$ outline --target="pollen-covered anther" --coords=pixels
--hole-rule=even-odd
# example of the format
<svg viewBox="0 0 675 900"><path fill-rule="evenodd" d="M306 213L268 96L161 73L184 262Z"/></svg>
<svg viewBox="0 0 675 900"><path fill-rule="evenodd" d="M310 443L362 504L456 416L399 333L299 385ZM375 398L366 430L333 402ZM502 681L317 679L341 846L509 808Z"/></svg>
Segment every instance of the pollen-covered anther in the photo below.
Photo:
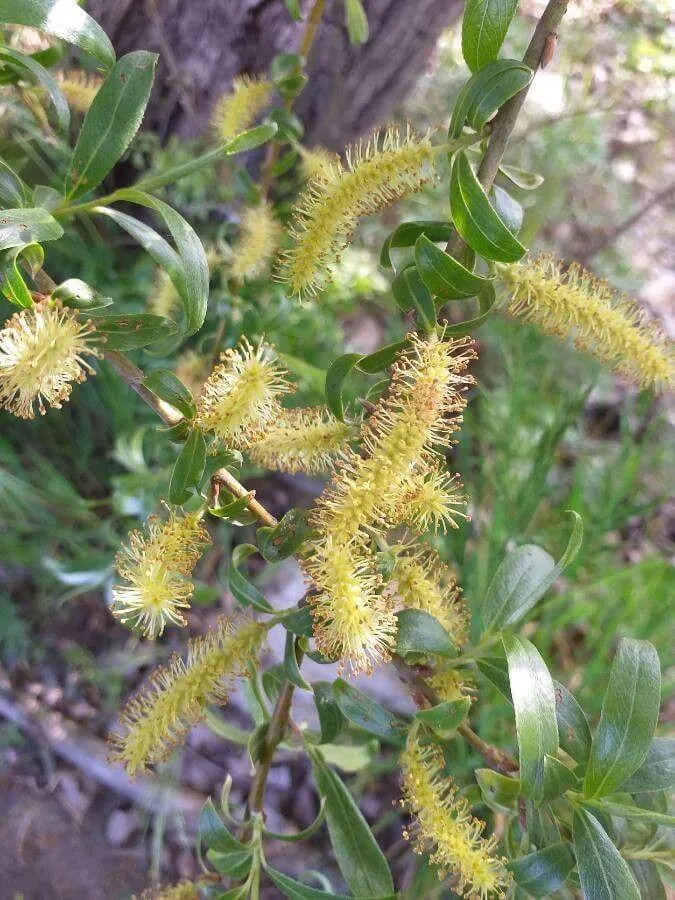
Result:
<svg viewBox="0 0 675 900"><path fill-rule="evenodd" d="M563 338L569 337L578 349L588 352L642 388L665 390L675 385L675 357L672 346L653 324L646 323L644 313L636 306L618 296L608 283L593 276L576 264L563 271L561 262L548 255L542 255L536 259L510 266L499 266L499 273L510 295L509 310L512 314L537 325L547 332Z"/></svg>
<svg viewBox="0 0 675 900"><path fill-rule="evenodd" d="M211 431L226 446L242 449L259 440L278 414L280 396L293 390L291 384L287 381L273 349L269 344L261 342L255 348L244 337L236 348L227 350L221 357L221 364L216 367L205 383L198 399L196 425L204 431Z"/></svg>
<svg viewBox="0 0 675 900"><path fill-rule="evenodd" d="M432 864L438 866L441 878L449 871L457 877L452 889L461 896L473 898L504 897L512 878L505 866L506 860L495 855L496 837L483 838L484 823L472 816L466 799L458 796L452 779L443 775L444 763L443 753L437 745L422 746L418 730L414 727L410 730L405 750L401 757L403 804L415 817L416 823L407 836L413 835L416 852L428 854Z"/></svg>
<svg viewBox="0 0 675 900"><path fill-rule="evenodd" d="M267 203L263 202L257 206L248 208L243 212L240 223L240 234L232 249L231 275L236 279L255 278L264 272L274 255L281 237L281 228L275 218L271 208Z"/></svg>
<svg viewBox="0 0 675 900"><path fill-rule="evenodd" d="M440 530L445 533L448 527L455 529L459 527L458 520L470 518L466 512L467 496L463 493L459 475L443 472L438 466L434 466L417 481L410 488L400 499L400 512L401 520L406 522L421 533Z"/></svg>
<svg viewBox="0 0 675 900"><path fill-rule="evenodd" d="M47 404L53 408L61 408L63 402L69 399L73 384L84 381L88 375L94 375L95 371L85 357L100 357L101 353L93 344L94 325L90 322L82 323L73 312L47 301L22 310L11 317L0 331L0 405L20 418L30 419L35 416L35 405L41 414L45 413Z"/></svg>
<svg viewBox="0 0 675 900"><path fill-rule="evenodd" d="M316 294L326 283L333 265L346 245L360 217L372 214L404 196L419 190L423 186L428 166L434 155L434 150L427 136L418 137L409 129L392 126L372 135L369 139L347 150L345 166L338 160L323 163L311 179L295 206L291 234L293 245L282 259L279 277L288 283L293 294L304 296Z"/></svg>
<svg viewBox="0 0 675 900"><path fill-rule="evenodd" d="M208 704L225 704L233 680L244 673L250 661L255 660L266 631L264 625L243 617L232 622L222 618L215 628L204 636L190 641L186 661L174 654L168 667L160 667L151 676L148 685L129 701L121 716L121 729L111 735L112 758L124 764L130 776L166 759L172 748L181 742L188 730L201 719Z"/></svg>
<svg viewBox="0 0 675 900"><path fill-rule="evenodd" d="M307 408L280 409L277 417L262 439L249 448L249 455L254 462L268 469L296 473L319 474L330 470L334 462L345 449L349 440L354 436L352 428L334 417L323 408Z"/></svg>
<svg viewBox="0 0 675 900"><path fill-rule="evenodd" d="M259 115L270 102L273 91L273 84L263 77L243 75L233 80L230 92L222 97L217 103L212 114L212 124L218 139L228 141L250 127Z"/></svg>

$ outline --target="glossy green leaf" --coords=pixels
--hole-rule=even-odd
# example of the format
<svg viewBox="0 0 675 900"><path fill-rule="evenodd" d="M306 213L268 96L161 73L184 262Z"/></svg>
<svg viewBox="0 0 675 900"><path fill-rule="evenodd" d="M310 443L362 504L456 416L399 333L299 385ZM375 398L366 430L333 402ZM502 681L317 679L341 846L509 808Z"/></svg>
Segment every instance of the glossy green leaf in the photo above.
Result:
<svg viewBox="0 0 675 900"><path fill-rule="evenodd" d="M62 227L46 210L40 207L20 208L4 209L0 211L0 251L15 247L23 247L30 244L59 239L64 233Z"/></svg>
<svg viewBox="0 0 675 900"><path fill-rule="evenodd" d="M483 657L476 660L476 665L482 675L495 686L508 702L512 702L508 672L508 665L504 657Z"/></svg>
<svg viewBox="0 0 675 900"><path fill-rule="evenodd" d="M311 688L302 675L298 664L297 645L297 637L292 632L286 631L285 646L283 663L285 675L288 680L297 687L303 690L311 691Z"/></svg>
<svg viewBox="0 0 675 900"><path fill-rule="evenodd" d="M511 184L524 190L533 190L539 187L543 183L544 179L542 175L513 166L502 163L499 168L499 173L505 177Z"/></svg>
<svg viewBox="0 0 675 900"><path fill-rule="evenodd" d="M341 678L337 678L333 685L333 694L336 702L344 717L355 725L383 739L397 743L402 742L406 722L395 714L387 710L365 693L349 684Z"/></svg>
<svg viewBox="0 0 675 900"><path fill-rule="evenodd" d="M369 30L368 19L361 0L344 0L345 16L346 24L350 42L353 45L359 45L368 42Z"/></svg>
<svg viewBox="0 0 675 900"><path fill-rule="evenodd" d="M157 55L144 51L135 51L124 56L116 64L100 88L86 113L74 151L66 181L65 192L68 198L76 198L97 186L101 182L123 155L140 126L151 91Z"/></svg>
<svg viewBox="0 0 675 900"><path fill-rule="evenodd" d="M444 333L446 337L452 336L454 337L461 336L472 333L486 321L496 300L496 294L494 284L488 280L477 296L480 311L479 315L471 319L456 324L444 326Z"/></svg>
<svg viewBox="0 0 675 900"><path fill-rule="evenodd" d="M525 254L526 249L514 236L495 211L472 169L465 151L459 151L454 158L451 176L450 199L452 218L454 225L467 244L486 259L504 262L515 262Z"/></svg>
<svg viewBox="0 0 675 900"><path fill-rule="evenodd" d="M432 242L440 241L447 242L455 230L452 223L445 220L413 220L401 224L388 236L383 245L380 256L380 264L383 268L392 269L393 265L390 254L390 250L410 247L414 246L417 240L421 235L425 235Z"/></svg>
<svg viewBox="0 0 675 900"><path fill-rule="evenodd" d="M120 314L116 315L97 316L92 319L102 343L107 350L128 350L141 348L177 334L177 327L174 322L163 317L149 314Z"/></svg>
<svg viewBox="0 0 675 900"><path fill-rule="evenodd" d="M319 719L321 744L329 743L335 740L345 725L345 718L341 711L334 695L332 683L327 681L312 682L315 704Z"/></svg>
<svg viewBox="0 0 675 900"><path fill-rule="evenodd" d="M0 0L0 22L33 27L73 44L93 56L107 69L115 63L115 54L111 43L104 31L93 18L89 15L73 0Z"/></svg>
<svg viewBox="0 0 675 900"><path fill-rule="evenodd" d="M218 505L214 507L209 507L208 511L210 515L225 521L229 521L234 525L247 525L257 520L248 510L248 505L251 494L248 493L242 497L234 497L231 495L225 495L227 499L223 503L223 496L221 491ZM202 477L202 485L205 481L206 471Z"/></svg>
<svg viewBox="0 0 675 900"><path fill-rule="evenodd" d="M265 870L272 881L285 897L291 900L349 900L345 895L340 895L313 888L287 876L271 867L267 866Z"/></svg>
<svg viewBox="0 0 675 900"><path fill-rule="evenodd" d="M634 794L650 792L675 790L675 739L666 737L654 737L650 744L645 758L638 770L619 786L621 790Z"/></svg>
<svg viewBox="0 0 675 900"><path fill-rule="evenodd" d="M285 615L282 621L283 626L289 631L299 636L305 636L310 637L313 633L313 626L310 606L306 605L299 608L288 615Z"/></svg>
<svg viewBox="0 0 675 900"><path fill-rule="evenodd" d="M415 264L421 278L428 289L437 297L444 300L467 298L475 296L480 292L488 280L472 273L456 260L440 249L426 235L421 235L415 243Z"/></svg>
<svg viewBox="0 0 675 900"><path fill-rule="evenodd" d="M416 609L405 609L396 613L398 624L396 651L400 656L412 655L425 655L432 654L453 657L457 656L457 651L447 632L436 618L425 611Z"/></svg>
<svg viewBox="0 0 675 900"><path fill-rule="evenodd" d="M192 418L195 414L196 410L192 394L170 369L159 369L146 376L142 384L163 400L168 403L188 418Z"/></svg>
<svg viewBox="0 0 675 900"><path fill-rule="evenodd" d="M517 8L518 0L467 0L462 21L462 51L464 59L470 69L475 72L497 57L500 49Z"/></svg>
<svg viewBox="0 0 675 900"><path fill-rule="evenodd" d="M582 805L610 816L614 816L630 820L634 820L669 828L675 828L675 816L650 808L642 807L634 803L620 802L605 798L601 800L588 799L582 800Z"/></svg>
<svg viewBox="0 0 675 900"><path fill-rule="evenodd" d="M207 859L212 866L221 874L237 879L243 879L249 874L253 859L252 852L248 849L242 850L235 850L223 852L210 849L207 853Z"/></svg>
<svg viewBox="0 0 675 900"><path fill-rule="evenodd" d="M576 863L575 857L570 844L565 842L558 842L546 848L509 862L508 867L512 873L518 885L532 897L538 898L548 897L553 894L564 884Z"/></svg>
<svg viewBox="0 0 675 900"><path fill-rule="evenodd" d="M44 252L40 244L35 243L14 247L8 250L0 251L0 293L15 306L22 308L30 307L34 301L23 276L20 266L25 264L33 275L40 268L44 259Z"/></svg>
<svg viewBox="0 0 675 900"><path fill-rule="evenodd" d="M258 147L275 137L278 131L278 125L274 122L265 122L241 133L224 145L223 152L228 155L232 155L248 151Z"/></svg>
<svg viewBox="0 0 675 900"><path fill-rule="evenodd" d="M206 458L206 445L205 440L201 432L195 429L189 435L179 454L172 471L169 487L168 498L170 503L180 505L186 502L196 491L203 474Z"/></svg>
<svg viewBox="0 0 675 900"><path fill-rule="evenodd" d="M577 786L577 779L571 770L563 763L555 757L546 754L544 761L544 791L543 800L547 802L563 795L566 791L571 790Z"/></svg>
<svg viewBox="0 0 675 900"><path fill-rule="evenodd" d="M416 719L441 736L454 732L461 723L467 718L472 701L467 697L456 701L442 703L428 709L418 710L415 715Z"/></svg>
<svg viewBox="0 0 675 900"><path fill-rule="evenodd" d="M266 612L274 611L264 596L240 571L241 564L251 555L258 552L257 548L250 544L240 544L233 550L228 573L228 582L230 590L237 601L244 607L250 606L257 611Z"/></svg>
<svg viewBox="0 0 675 900"><path fill-rule="evenodd" d="M287 558L294 554L306 540L316 532L307 525L308 512L294 507L284 515L275 527L264 526L257 530L258 546L263 557L269 562L277 562Z"/></svg>
<svg viewBox="0 0 675 900"><path fill-rule="evenodd" d="M318 831L325 820L325 802L321 802L319 812L311 824L305 828L294 833L285 833L273 832L264 827L263 833L266 838L273 840L278 840L289 843L299 843L311 837Z"/></svg>
<svg viewBox="0 0 675 900"><path fill-rule="evenodd" d="M630 860L629 863L632 873L638 885L641 898L649 898L649 900L667 900L665 889L657 867L654 863L648 860Z"/></svg>
<svg viewBox="0 0 675 900"><path fill-rule="evenodd" d="M452 111L448 134L449 138L454 140L460 137L470 114L472 114L483 97L489 92L492 85L508 75L511 70L523 70L523 64L521 60L513 59L499 59L488 63L472 76L460 90Z"/></svg>
<svg viewBox="0 0 675 900"><path fill-rule="evenodd" d="M544 797L545 755L555 756L558 748L558 735L555 708L555 697L552 679L546 665L535 647L525 638L514 635L506 635L503 640L509 671L509 679L515 714L519 753L520 775L523 792L536 802Z"/></svg>
<svg viewBox="0 0 675 900"><path fill-rule="evenodd" d="M560 746L583 768L587 762L590 752L592 738L588 721L581 707L572 694L561 683L554 681L554 686L559 739Z"/></svg>
<svg viewBox="0 0 675 900"><path fill-rule="evenodd" d="M661 681L658 654L650 642L631 639L621 639L610 672L609 683L604 697L600 719L594 735L584 786L586 796L602 796L612 792L636 772L645 760L658 719Z"/></svg>
<svg viewBox="0 0 675 900"><path fill-rule="evenodd" d="M241 851L248 850L247 846L233 836L222 820L212 801L208 799L202 808L197 823L197 842L204 843L210 848L222 852Z"/></svg>
<svg viewBox="0 0 675 900"><path fill-rule="evenodd" d="M496 112L510 99L526 87L531 81L533 77L533 71L524 64L513 61L511 65L505 67L488 79L484 80L481 91L470 105L467 111L467 124L479 133Z"/></svg>
<svg viewBox="0 0 675 900"><path fill-rule="evenodd" d="M428 332L436 327L436 308L430 291L423 281L416 267L412 265L405 268L396 276L391 285L393 295L399 307L404 311L414 309L416 313L418 322L421 329Z"/></svg>
<svg viewBox="0 0 675 900"><path fill-rule="evenodd" d="M633 876L627 864L595 816L582 809L576 809L574 813L573 826L574 847L581 884L584 896L589 900L640 900L640 894Z"/></svg>
<svg viewBox="0 0 675 900"><path fill-rule="evenodd" d="M387 862L363 816L347 788L335 772L326 765L319 751L309 746L309 752L315 780L320 796L325 799L328 830L338 866L354 897L372 900L394 894L394 886Z"/></svg>
<svg viewBox="0 0 675 900"><path fill-rule="evenodd" d="M490 191L490 199L494 209L502 220L513 234L517 235L522 228L524 217L524 210L521 204L516 200L504 189L495 184Z"/></svg>
<svg viewBox="0 0 675 900"><path fill-rule="evenodd" d="M30 194L29 190L17 173L0 157L0 208L4 210L5 207L12 208L24 208L26 203L29 199Z"/></svg>
<svg viewBox="0 0 675 900"><path fill-rule="evenodd" d="M491 808L510 813L517 807L518 800L520 793L520 784L519 779L506 776L491 769L476 769L474 774L484 800Z"/></svg>
<svg viewBox="0 0 675 900"><path fill-rule="evenodd" d="M409 341L403 340L387 345L368 355L361 357L358 363L359 370L368 374L375 374L385 369L390 367L400 354L404 350L409 346Z"/></svg>
<svg viewBox="0 0 675 900"><path fill-rule="evenodd" d="M573 528L566 549L558 563L544 550L535 545L524 545L507 554L497 570L488 588L481 612L481 619L486 632L500 630L521 620L554 583L561 573L575 558L581 545L583 534L582 518L573 511Z"/></svg>
<svg viewBox="0 0 675 900"><path fill-rule="evenodd" d="M45 90L54 109L58 131L63 135L67 135L70 123L70 112L68 104L58 83L48 70L37 62L34 58L5 46L0 46L0 61L10 66L22 75L27 75L29 80Z"/></svg>
<svg viewBox="0 0 675 900"><path fill-rule="evenodd" d="M52 299L57 300L62 304L71 308L81 310L93 310L110 306L113 302L112 298L99 294L96 289L79 279L71 278L58 285L51 295Z"/></svg>
<svg viewBox="0 0 675 900"><path fill-rule="evenodd" d="M334 416L341 421L345 422L344 411L343 389L345 381L361 357L358 353L347 353L337 358L327 370L325 382L325 394L328 407Z"/></svg>
<svg viewBox="0 0 675 900"><path fill-rule="evenodd" d="M538 848L542 849L561 840L561 833L556 820L551 814L550 807L544 804L538 804L530 800L526 800L525 807L528 840Z"/></svg>

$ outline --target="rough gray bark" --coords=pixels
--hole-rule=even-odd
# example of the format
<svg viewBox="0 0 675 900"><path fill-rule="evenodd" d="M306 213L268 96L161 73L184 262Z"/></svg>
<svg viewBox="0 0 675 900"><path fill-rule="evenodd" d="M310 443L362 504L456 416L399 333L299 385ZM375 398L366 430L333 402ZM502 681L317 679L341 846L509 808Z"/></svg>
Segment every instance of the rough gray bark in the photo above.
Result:
<svg viewBox="0 0 675 900"><path fill-rule="evenodd" d="M297 50L304 25L292 22L281 0L129 0L90 0L88 8L108 32L119 54L141 48L160 52L156 91L145 121L163 137L173 134L192 137L207 126L211 108L237 74L264 71L276 53ZM458 17L463 0L364 0L371 28L370 42L360 47L350 47L344 23L343 0L329 0L309 61L310 82L295 106L305 123L307 144L319 143L337 149L390 116L426 65L441 30Z"/></svg>

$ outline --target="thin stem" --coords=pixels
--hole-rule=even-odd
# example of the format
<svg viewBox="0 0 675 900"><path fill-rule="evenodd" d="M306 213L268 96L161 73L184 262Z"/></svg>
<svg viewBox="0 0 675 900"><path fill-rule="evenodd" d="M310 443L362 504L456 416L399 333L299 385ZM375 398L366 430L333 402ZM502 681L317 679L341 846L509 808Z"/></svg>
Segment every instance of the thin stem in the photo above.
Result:
<svg viewBox="0 0 675 900"><path fill-rule="evenodd" d="M310 51L316 37L323 13L325 5L325 0L315 0L314 4L310 12L302 39L299 48L299 54L306 59L308 59Z"/></svg>
<svg viewBox="0 0 675 900"><path fill-rule="evenodd" d="M278 524L278 520L261 504L255 499L254 492L247 490L226 468L220 468L211 476L213 481L226 487L232 494L238 498L246 498L249 511L259 519L266 526L273 527Z"/></svg>
<svg viewBox="0 0 675 900"><path fill-rule="evenodd" d="M123 354L117 351L111 350L105 352L105 358L110 363L117 373L134 392L163 419L166 424L170 426L178 424L183 418L182 414L173 407L164 401L144 386L145 376L144 372L127 359Z"/></svg>
<svg viewBox="0 0 675 900"><path fill-rule="evenodd" d="M267 730L263 746L249 793L248 802L248 813L262 813L263 809L264 794L266 782L276 749L283 739L289 726L291 706L295 685L289 681L285 681L277 698L273 712Z"/></svg>

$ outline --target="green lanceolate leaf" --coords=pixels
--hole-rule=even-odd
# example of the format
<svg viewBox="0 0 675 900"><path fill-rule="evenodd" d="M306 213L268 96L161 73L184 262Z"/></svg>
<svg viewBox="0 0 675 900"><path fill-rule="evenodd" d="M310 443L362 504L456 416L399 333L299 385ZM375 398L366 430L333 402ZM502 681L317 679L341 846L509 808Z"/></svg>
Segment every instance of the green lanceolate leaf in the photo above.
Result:
<svg viewBox="0 0 675 900"><path fill-rule="evenodd" d="M312 691L310 685L306 682L300 671L298 663L297 647L298 641L297 637L289 631L286 632L285 647L283 665L286 678L297 687L303 690Z"/></svg>
<svg viewBox="0 0 675 900"><path fill-rule="evenodd" d="M17 208L23 208L25 203L29 201L30 191L19 176L5 161L0 158L0 208L8 207Z"/></svg>
<svg viewBox="0 0 675 900"><path fill-rule="evenodd" d="M325 800L327 824L336 860L344 878L355 898L372 899L389 897L394 894L394 886L387 862L362 814L342 780L325 763L319 751L309 746L308 750L319 795Z"/></svg>
<svg viewBox="0 0 675 900"><path fill-rule="evenodd" d="M195 429L189 435L174 465L171 476L168 495L169 502L178 505L185 503L196 491L201 480L206 460L206 445L204 437L201 432Z"/></svg>
<svg viewBox="0 0 675 900"><path fill-rule="evenodd" d="M442 220L420 220L418 221L409 221L401 224L389 235L383 245L380 256L380 264L383 268L392 269L393 265L390 256L390 250L410 247L414 246L417 240L421 235L425 235L431 242L440 241L447 242L454 231L452 223Z"/></svg>
<svg viewBox="0 0 675 900"><path fill-rule="evenodd" d="M0 0L0 22L33 27L73 44L93 56L107 69L115 63L115 54L111 43L104 31L93 18L86 13L74 0Z"/></svg>
<svg viewBox="0 0 675 900"><path fill-rule="evenodd" d="M397 743L402 743L404 737L403 732L407 722L387 710L363 692L349 684L339 677L333 684L333 695L338 706L344 717L355 725L383 739Z"/></svg>
<svg viewBox="0 0 675 900"><path fill-rule="evenodd" d="M32 57L6 47L0 47L0 61L8 65L22 75L27 74L29 80L34 82L46 91L54 108L58 130L62 135L67 134L70 122L70 109L58 83L47 69L41 65Z"/></svg>
<svg viewBox="0 0 675 900"><path fill-rule="evenodd" d="M516 200L505 190L497 185L494 185L490 192L491 203L499 216L513 234L516 236L522 227L524 218L524 210L521 204Z"/></svg>
<svg viewBox="0 0 675 900"><path fill-rule="evenodd" d="M257 533L259 550L267 562L277 562L287 558L295 553L299 548L314 532L307 524L307 511L293 508L285 514L275 527L264 526L258 529Z"/></svg>
<svg viewBox="0 0 675 900"><path fill-rule="evenodd" d="M425 235L421 235L415 243L415 265L422 280L431 293L441 300L448 300L474 297L484 288L488 280L472 273L456 260L440 249Z"/></svg>
<svg viewBox="0 0 675 900"><path fill-rule="evenodd" d="M224 145L223 149L223 153L227 155L232 155L248 151L258 147L275 137L278 131L278 125L274 122L265 122L241 133Z"/></svg>
<svg viewBox="0 0 675 900"><path fill-rule="evenodd" d="M584 795L598 797L612 792L636 772L645 760L658 718L660 699L660 669L658 655L653 645L646 641L622 639L613 662L599 720L593 740L584 786Z"/></svg>
<svg viewBox="0 0 675 900"><path fill-rule="evenodd" d="M516 860L512 860L508 865L517 883L529 896L537 898L551 896L564 884L575 865L575 857L572 851L571 845L565 842L558 842L542 850L535 852Z"/></svg>
<svg viewBox="0 0 675 900"><path fill-rule="evenodd" d="M620 790L635 794L660 791L672 791L675 787L675 739L664 737L654 737L650 744L644 761L635 773L620 785Z"/></svg>
<svg viewBox="0 0 675 900"><path fill-rule="evenodd" d="M429 331L436 327L436 308L430 291L423 281L415 266L408 266L399 273L392 283L392 292L397 303L403 311L415 309L420 327L425 331Z"/></svg>
<svg viewBox="0 0 675 900"><path fill-rule="evenodd" d="M419 710L415 715L416 719L441 736L454 732L461 723L467 718L471 703L468 697L455 701L442 703L428 709Z"/></svg>
<svg viewBox="0 0 675 900"><path fill-rule="evenodd" d="M196 410L191 392L176 376L170 369L160 369L153 372L144 379L143 385L163 400L171 405L187 418L192 418L195 414Z"/></svg>
<svg viewBox="0 0 675 900"><path fill-rule="evenodd" d="M544 180L543 176L511 165L502 164L499 168L499 173L507 179L512 184L524 190L533 190L541 186Z"/></svg>
<svg viewBox="0 0 675 900"><path fill-rule="evenodd" d="M39 207L21 208L5 209L0 211L0 251L16 247L23 247L30 244L59 239L64 233L59 223L44 209Z"/></svg>
<svg viewBox="0 0 675 900"><path fill-rule="evenodd" d="M51 295L52 299L57 300L62 304L71 308L85 311L109 307L113 302L112 298L99 294L96 289L79 279L71 278L58 285Z"/></svg>
<svg viewBox="0 0 675 900"><path fill-rule="evenodd" d="M583 530L582 518L573 511L573 529L565 551L557 564L547 552L535 545L524 545L509 553L501 563L489 586L481 612L483 626L488 633L519 622L554 583L561 573L575 558L581 545Z"/></svg>
<svg viewBox="0 0 675 900"><path fill-rule="evenodd" d="M363 6L361 0L344 0L345 13L345 17L350 43L353 45L359 45L367 42L369 35L369 28L367 16Z"/></svg>
<svg viewBox="0 0 675 900"><path fill-rule="evenodd" d="M282 623L287 630L299 636L311 637L313 633L313 625L311 613L311 609L309 605L305 605L289 614L284 616Z"/></svg>
<svg viewBox="0 0 675 900"><path fill-rule="evenodd" d="M485 802L491 807L506 812L511 812L516 808L520 792L520 780L503 775L491 769L476 769L475 776Z"/></svg>
<svg viewBox="0 0 675 900"><path fill-rule="evenodd" d="M475 121L477 108L486 95L494 95L492 90L495 84L499 84L503 79L505 83L512 83L510 74L512 71L521 72L525 70L530 71L520 60L510 59L499 59L488 63L472 76L462 88L459 93L452 111L448 134L450 140L456 140L461 136L463 128L468 122L470 115ZM510 98L502 91L499 96L502 104Z"/></svg>
<svg viewBox="0 0 675 900"><path fill-rule="evenodd" d="M170 320L159 316L148 314L121 314L117 315L96 316L92 321L105 349L110 350L128 350L141 348L175 335L178 327Z"/></svg>
<svg viewBox="0 0 675 900"><path fill-rule="evenodd" d="M325 394L328 407L335 417L341 421L345 421L343 393L344 383L351 372L361 358L360 354L348 353L337 358L327 370L325 382Z"/></svg>
<svg viewBox="0 0 675 900"><path fill-rule="evenodd" d="M282 892L283 896L292 900L349 900L345 895L340 895L313 888L303 883L299 882L268 866L265 870L272 881L278 889Z"/></svg>
<svg viewBox="0 0 675 900"><path fill-rule="evenodd" d="M511 65L504 67L490 78L484 81L482 90L468 107L467 114L467 124L476 131L480 132L491 117L510 99L526 87L532 81L533 71L525 65L514 61Z"/></svg>
<svg viewBox="0 0 675 900"><path fill-rule="evenodd" d="M40 244L32 243L22 246L14 247L8 250L0 251L0 291L12 304L21 308L26 308L32 305L33 298L25 282L19 266L26 264L33 275L40 268L44 259L44 252Z"/></svg>
<svg viewBox="0 0 675 900"><path fill-rule="evenodd" d="M396 652L401 656L434 654L449 657L457 657L457 652L447 632L436 618L425 611L416 609L404 609L397 613L398 626Z"/></svg>
<svg viewBox="0 0 675 900"><path fill-rule="evenodd" d="M245 607L250 606L258 611L265 612L273 611L271 606L262 594L240 571L241 564L251 555L258 552L257 548L250 544L240 544L233 550L228 575L228 582L230 590L237 601Z"/></svg>
<svg viewBox="0 0 675 900"><path fill-rule="evenodd" d="M640 900L640 894L633 876L627 864L595 816L582 809L577 809L574 814L573 827L574 847L581 884L584 896L590 900Z"/></svg>
<svg viewBox="0 0 675 900"><path fill-rule="evenodd" d="M450 200L453 223L462 237L470 247L486 259L504 262L515 262L525 254L526 249L514 236L495 211L472 169L465 151L460 151L456 154L453 164L451 177Z"/></svg>
<svg viewBox="0 0 675 900"><path fill-rule="evenodd" d="M333 742L342 730L346 721L334 696L332 682L319 681L312 684L317 712L319 719L321 744Z"/></svg>
<svg viewBox="0 0 675 900"><path fill-rule="evenodd" d="M649 898L649 900L667 900L665 889L657 867L654 863L648 860L631 860L629 863L632 873L637 883L641 898Z"/></svg>
<svg viewBox="0 0 675 900"><path fill-rule="evenodd" d="M560 746L583 768L587 762L590 752L592 738L588 721L580 705L566 687L558 682L553 682L555 692L556 710Z"/></svg>
<svg viewBox="0 0 675 900"><path fill-rule="evenodd" d="M544 761L544 792L543 801L549 801L560 796L577 785L577 780L573 772L557 758L546 754Z"/></svg>
<svg viewBox="0 0 675 900"><path fill-rule="evenodd" d="M367 374L375 374L389 367L399 355L404 350L409 346L409 341L403 340L387 345L368 355L361 357L358 363L359 370Z"/></svg>
<svg viewBox="0 0 675 900"><path fill-rule="evenodd" d="M536 802L544 797L545 755L555 756L558 748L558 735L555 708L555 697L553 684L549 671L537 650L529 641L522 637L513 635L502 638L508 664L511 693L514 706L519 753L520 775L523 792Z"/></svg>
<svg viewBox="0 0 675 900"><path fill-rule="evenodd" d="M512 702L508 671L508 665L504 657L484 657L476 660L476 665L481 674L510 702Z"/></svg>
<svg viewBox="0 0 675 900"><path fill-rule="evenodd" d="M654 809L641 807L634 803L618 802L608 799L597 800L586 799L582 801L582 805L610 816L619 817L625 819L639 821L669 828L675 828L675 816Z"/></svg>
<svg viewBox="0 0 675 900"><path fill-rule="evenodd" d="M66 194L68 198L75 198L95 187L101 182L123 155L140 126L151 91L157 55L144 51L135 51L124 56L116 64L97 93L85 116L66 180Z"/></svg>
<svg viewBox="0 0 675 900"><path fill-rule="evenodd" d="M470 69L474 72L496 58L503 42L518 5L518 0L467 0L462 21L462 51L464 59Z"/></svg>

